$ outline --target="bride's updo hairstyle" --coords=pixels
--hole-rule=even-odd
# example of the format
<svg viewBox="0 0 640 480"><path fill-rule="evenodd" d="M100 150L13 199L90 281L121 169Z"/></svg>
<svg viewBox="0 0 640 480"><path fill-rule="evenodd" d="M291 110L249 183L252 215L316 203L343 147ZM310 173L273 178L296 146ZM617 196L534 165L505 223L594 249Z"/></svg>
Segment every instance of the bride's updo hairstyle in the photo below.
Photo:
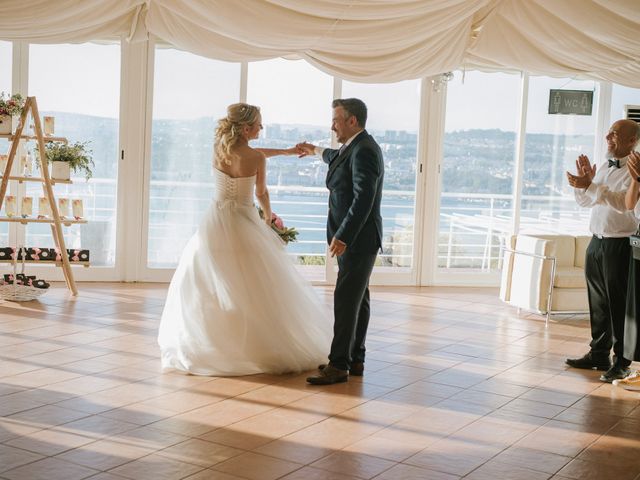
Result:
<svg viewBox="0 0 640 480"><path fill-rule="evenodd" d="M214 145L215 159L216 163L220 164L224 163L230 165L232 160L237 156L231 150L242 136L242 130L245 125L251 126L257 121L260 113L259 107L243 103L236 103L228 106L227 111L227 116L218 121L218 125L215 131L215 141Z"/></svg>

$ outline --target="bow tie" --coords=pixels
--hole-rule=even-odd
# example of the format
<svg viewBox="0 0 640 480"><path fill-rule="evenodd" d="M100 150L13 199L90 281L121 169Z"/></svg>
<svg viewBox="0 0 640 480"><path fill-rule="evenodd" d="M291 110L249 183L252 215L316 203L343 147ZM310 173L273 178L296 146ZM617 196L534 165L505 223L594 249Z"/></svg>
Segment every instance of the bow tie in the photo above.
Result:
<svg viewBox="0 0 640 480"><path fill-rule="evenodd" d="M615 168L620 168L620 161L617 159L608 159L608 166L609 168L613 166L617 167Z"/></svg>

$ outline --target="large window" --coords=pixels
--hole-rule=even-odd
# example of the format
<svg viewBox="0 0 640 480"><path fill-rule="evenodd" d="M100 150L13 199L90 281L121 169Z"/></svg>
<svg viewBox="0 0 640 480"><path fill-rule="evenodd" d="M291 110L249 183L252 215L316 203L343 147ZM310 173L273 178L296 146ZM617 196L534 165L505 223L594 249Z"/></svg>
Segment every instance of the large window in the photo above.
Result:
<svg viewBox="0 0 640 480"><path fill-rule="evenodd" d="M226 106L238 101L240 88L240 65L212 60L172 49L156 49L155 62L149 202L147 266L152 268L175 267L185 244L195 230L211 201L213 192L212 175L212 158L215 121L226 115Z"/></svg>
<svg viewBox="0 0 640 480"><path fill-rule="evenodd" d="M368 112L367 131L374 136L382 148L385 165L385 174L381 213L384 224L383 253L378 258L378 270L382 267L395 267L401 270L409 271L413 266L413 259L416 183L417 136L419 124L420 90L420 82L416 80L384 85L343 82L342 98L356 97L361 99L367 104Z"/></svg>
<svg viewBox="0 0 640 480"><path fill-rule="evenodd" d="M469 269L477 271L485 271L497 267L501 240L511 227L513 194L513 177L515 162L515 144L519 106L520 76L511 74L470 72L455 72L453 80L448 83L447 91L444 148L441 169L441 190L437 253L438 267L442 269Z"/></svg>
<svg viewBox="0 0 640 480"><path fill-rule="evenodd" d="M72 174L74 185L56 185L55 192L57 198L83 199L84 215L90 221L85 225L77 225L65 228L65 242L68 248L90 249L92 266L113 266L115 261L117 172L118 168L118 138L120 87L120 45L79 44L75 45L30 45L29 95L36 97L41 116L47 115L55 117L55 135L67 137L70 142L87 142L95 163L91 180L87 182L82 173ZM32 246L54 246L49 224L30 224L26 230L26 244ZM36 198L43 196L41 184L29 183L25 193ZM29 141L27 147L34 155L35 143Z"/></svg>
<svg viewBox="0 0 640 480"><path fill-rule="evenodd" d="M12 44L9 42L0 41L0 92L11 93L12 69ZM8 245L8 222L0 222L0 242L1 246ZM8 152L8 140L0 138L0 155L6 155Z"/></svg>
<svg viewBox="0 0 640 480"><path fill-rule="evenodd" d="M305 62L276 59L269 61L250 63L248 75L248 102L261 107L264 131L259 141L254 142L254 146L287 148L303 140L326 147L331 146L331 106L333 79ZM324 279L324 268L319 266L325 265L327 201L328 192L325 185L326 164L316 156L298 158L294 156L271 157L268 162L268 181L273 210L282 217L286 224L299 230L298 242L288 244L287 251L296 257L298 263L309 267L306 272L311 278Z"/></svg>
<svg viewBox="0 0 640 480"><path fill-rule="evenodd" d="M587 155L593 162L600 163L602 159L594 157L594 145L598 91L596 82L542 77L531 77L530 82L523 173L523 194L520 209L520 233L557 233L588 234L588 220L589 210L578 207L575 201L572 188L568 185L565 171L575 172L575 160L581 154ZM594 91L593 113L589 115L570 115L548 114L550 89L587 90Z"/></svg>

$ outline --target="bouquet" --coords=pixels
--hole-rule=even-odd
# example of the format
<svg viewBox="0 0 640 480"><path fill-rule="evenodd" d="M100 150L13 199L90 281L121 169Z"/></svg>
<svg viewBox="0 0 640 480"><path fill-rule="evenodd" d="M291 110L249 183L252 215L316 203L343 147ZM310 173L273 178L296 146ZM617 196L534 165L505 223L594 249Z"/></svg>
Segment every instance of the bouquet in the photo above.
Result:
<svg viewBox="0 0 640 480"><path fill-rule="evenodd" d="M20 94L9 95L4 92L0 92L0 116L16 116L20 115L25 104L25 100L23 98Z"/></svg>
<svg viewBox="0 0 640 480"><path fill-rule="evenodd" d="M297 241L297 237L299 232L293 227L286 227L281 217L274 213L272 213L271 218L271 227L278 235L285 244ZM264 219L264 214L263 210L259 207L257 207L261 219Z"/></svg>

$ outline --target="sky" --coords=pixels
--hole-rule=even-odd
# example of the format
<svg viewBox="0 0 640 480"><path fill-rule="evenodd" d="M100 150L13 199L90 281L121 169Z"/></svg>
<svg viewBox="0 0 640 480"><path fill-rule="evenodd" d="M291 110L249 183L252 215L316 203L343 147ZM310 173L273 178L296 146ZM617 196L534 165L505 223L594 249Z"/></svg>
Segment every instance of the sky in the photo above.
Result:
<svg viewBox="0 0 640 480"><path fill-rule="evenodd" d="M120 50L118 45L31 45L29 62L30 74L29 94L38 96L41 110L87 113L99 116L117 117L119 106ZM156 54L153 110L154 118L184 119L211 116L218 118L225 114L226 106L239 100L240 66L236 64L212 60L172 49L157 49ZM276 59L249 64L247 101L262 106L263 123L308 124L329 127L331 115L330 103L333 96L333 79L305 62ZM471 71L457 72L447 86L446 131L495 128L507 131L516 131L521 80L519 74L491 74ZM393 84L368 85L344 81L342 87L342 97L357 96L363 99L369 107L369 129L374 130L399 130L416 131L418 127L420 99L420 81L412 80ZM531 77L526 131L533 133L593 134L597 104L591 116L562 115L547 115L549 89L555 88L596 91L593 99L597 99L598 82L542 77ZM611 119L621 118L624 104L640 104L640 90L614 86ZM9 42L0 42L0 91L11 91L11 47Z"/></svg>

